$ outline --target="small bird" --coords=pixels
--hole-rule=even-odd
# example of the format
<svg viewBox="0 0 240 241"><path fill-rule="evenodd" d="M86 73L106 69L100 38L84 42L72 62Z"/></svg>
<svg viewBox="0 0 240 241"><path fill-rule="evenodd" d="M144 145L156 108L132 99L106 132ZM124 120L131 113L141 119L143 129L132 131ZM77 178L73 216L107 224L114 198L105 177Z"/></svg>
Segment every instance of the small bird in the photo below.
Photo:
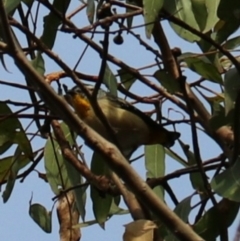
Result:
<svg viewBox="0 0 240 241"><path fill-rule="evenodd" d="M180 133L166 130L163 126L155 122L148 116L123 99L117 97L99 88L97 99L98 104L109 123L116 136L120 149L126 157L130 157L133 152L141 145L147 145L160 144L169 148L174 144L175 140L180 137ZM69 104L73 107L79 117L89 126L106 139L111 142L111 138L108 131L96 115L86 95L82 92L80 88L77 86L66 92L65 98ZM86 85L91 95L95 86L90 85Z"/></svg>

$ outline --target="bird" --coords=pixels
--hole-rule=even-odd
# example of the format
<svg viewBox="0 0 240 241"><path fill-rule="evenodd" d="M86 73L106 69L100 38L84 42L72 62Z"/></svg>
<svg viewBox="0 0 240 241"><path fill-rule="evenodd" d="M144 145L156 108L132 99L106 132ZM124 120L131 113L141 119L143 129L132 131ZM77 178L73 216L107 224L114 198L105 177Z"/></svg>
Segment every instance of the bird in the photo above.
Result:
<svg viewBox="0 0 240 241"><path fill-rule="evenodd" d="M120 149L126 157L130 157L133 152L140 146L145 145L161 144L169 149L180 136L180 133L173 131L169 131L160 124L125 100L114 95L109 92L99 88L97 96L97 102L113 131ZM93 129L99 134L107 140L113 143L113 141L109 132L96 114L89 100L83 92L78 86L76 86L66 92L65 97L66 101L71 105L80 119ZM94 85L85 85L91 95L94 90Z"/></svg>

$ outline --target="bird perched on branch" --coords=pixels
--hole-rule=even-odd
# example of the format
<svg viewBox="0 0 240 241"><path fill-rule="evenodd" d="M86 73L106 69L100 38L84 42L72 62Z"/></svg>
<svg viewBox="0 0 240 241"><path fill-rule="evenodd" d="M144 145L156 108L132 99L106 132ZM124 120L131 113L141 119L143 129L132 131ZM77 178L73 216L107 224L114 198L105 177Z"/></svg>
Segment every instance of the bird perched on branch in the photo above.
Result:
<svg viewBox="0 0 240 241"><path fill-rule="evenodd" d="M126 101L113 95L109 92L99 89L97 96L97 102L113 131L116 137L120 149L125 156L128 157L141 145L147 145L160 144L166 147L171 147L180 136L178 132L167 131L162 125L157 123L144 113L142 112ZM65 98L74 109L79 117L89 126L106 139L111 142L112 140L111 136L105 126L96 115L86 95L82 92L80 88L77 86L66 92ZM95 86L87 85L86 86L90 94L93 92Z"/></svg>

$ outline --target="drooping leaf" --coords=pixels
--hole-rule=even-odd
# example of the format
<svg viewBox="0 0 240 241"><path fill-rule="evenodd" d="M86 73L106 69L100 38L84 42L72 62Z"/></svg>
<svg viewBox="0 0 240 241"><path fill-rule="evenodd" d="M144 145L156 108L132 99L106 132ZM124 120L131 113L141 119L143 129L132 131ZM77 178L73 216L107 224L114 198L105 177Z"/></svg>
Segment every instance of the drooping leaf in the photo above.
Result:
<svg viewBox="0 0 240 241"><path fill-rule="evenodd" d="M107 63L106 68L104 73L103 82L109 90L112 95L117 96L117 80L115 76L112 72L110 68Z"/></svg>
<svg viewBox="0 0 240 241"><path fill-rule="evenodd" d="M93 212L96 219L99 225L104 228L104 224L108 218L113 200L112 196L97 189L95 186L91 185L90 192L91 199L93 204ZM109 173L109 169L105 161L104 162L104 157L95 151L92 158L91 165L91 171L96 175L108 175Z"/></svg>
<svg viewBox="0 0 240 241"><path fill-rule="evenodd" d="M62 22L61 18L60 18L56 15L54 11L51 11L49 14L44 17L44 22L43 29L44 27L43 33L41 37L41 41L49 48L52 49L52 48L54 44L58 29L58 28ZM55 9L59 12L64 16L66 12L71 1L69 0L60 1L58 0L54 0L54 1L52 5L53 9Z"/></svg>
<svg viewBox="0 0 240 241"><path fill-rule="evenodd" d="M23 167L26 162L30 162L30 160L26 160L23 163L24 159L22 159L22 151L20 147L18 146L15 151L14 155L11 160L11 167L9 172L8 172L4 174L8 174L7 183L7 184L5 187L5 189L2 196L3 197L3 201L4 203L8 201L8 199L9 199L14 187L16 178L19 170Z"/></svg>
<svg viewBox="0 0 240 241"><path fill-rule="evenodd" d="M52 211L47 211L45 207L40 204L34 203L36 204L31 204L31 202L30 200L29 213L30 217L36 222L41 229L47 233L51 233L52 229Z"/></svg>
<svg viewBox="0 0 240 241"><path fill-rule="evenodd" d="M166 88L169 93L173 94L177 92L182 92L180 91L181 89L179 85L179 82L172 77L169 73L164 70L157 70L154 74L154 76L161 84L164 88Z"/></svg>
<svg viewBox="0 0 240 241"><path fill-rule="evenodd" d="M145 30L147 38L150 38L152 33L153 25L154 27L154 22L158 20L157 19L159 14L159 12L163 6L164 0L153 0L151 1L147 0L143 0L144 22L145 20Z"/></svg>
<svg viewBox="0 0 240 241"><path fill-rule="evenodd" d="M165 150L163 146L161 145L148 145L150 146L145 146L145 165L147 172L146 174L147 178L158 178L164 176L165 172ZM164 198L164 189L160 186L158 186L153 189L153 191L163 200Z"/></svg>
<svg viewBox="0 0 240 241"><path fill-rule="evenodd" d="M88 19L91 25L92 23L93 25L94 20L95 10L95 4L94 0L87 0L87 6L86 10Z"/></svg>
<svg viewBox="0 0 240 241"><path fill-rule="evenodd" d="M207 13L208 13L206 27L205 25L204 33L205 33L211 30L215 25L218 21L219 20L217 16L217 11L220 0L215 0L211 1L206 0L202 1L206 5Z"/></svg>

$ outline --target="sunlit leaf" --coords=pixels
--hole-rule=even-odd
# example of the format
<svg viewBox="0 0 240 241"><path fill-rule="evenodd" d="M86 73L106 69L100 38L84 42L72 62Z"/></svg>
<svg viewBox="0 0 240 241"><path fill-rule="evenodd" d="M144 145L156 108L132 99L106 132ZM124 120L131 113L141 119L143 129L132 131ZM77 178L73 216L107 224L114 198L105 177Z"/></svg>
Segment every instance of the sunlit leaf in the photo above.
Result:
<svg viewBox="0 0 240 241"><path fill-rule="evenodd" d="M173 0L167 0L169 1L164 1L164 8L172 15L187 23L192 27L195 29L200 31L200 28L196 20L193 9L192 8L192 1L190 0L181 0L177 1ZM200 38L194 34L189 31L186 30L182 27L170 22L170 24L173 29L176 33L178 35L184 39L191 42L198 41L200 40Z"/></svg>
<svg viewBox="0 0 240 241"><path fill-rule="evenodd" d="M145 165L147 173L146 174L147 178L156 178L163 177L165 173L165 150L163 146L161 145L148 145L150 146L145 146ZM158 186L153 189L156 194L163 200L164 198L164 190L162 187Z"/></svg>
<svg viewBox="0 0 240 241"><path fill-rule="evenodd" d="M177 92L182 92L180 91L181 89L178 81L171 76L167 71L163 70L158 70L154 73L154 77L161 83L164 88L166 88L169 93L173 94Z"/></svg>

